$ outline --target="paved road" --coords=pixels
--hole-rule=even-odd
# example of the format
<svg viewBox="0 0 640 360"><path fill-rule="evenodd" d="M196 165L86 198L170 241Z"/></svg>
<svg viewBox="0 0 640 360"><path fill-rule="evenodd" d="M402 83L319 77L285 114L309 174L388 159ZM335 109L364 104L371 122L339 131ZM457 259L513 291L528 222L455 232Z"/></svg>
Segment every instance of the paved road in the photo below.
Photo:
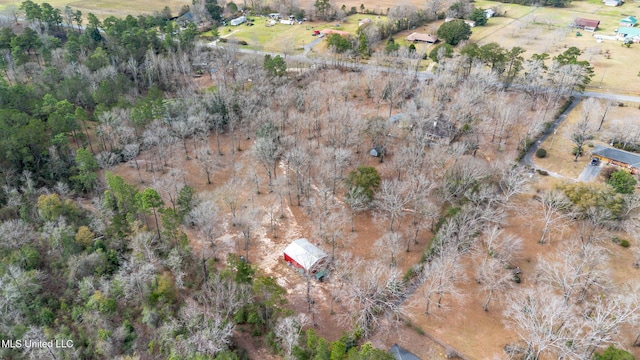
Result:
<svg viewBox="0 0 640 360"><path fill-rule="evenodd" d="M594 180L599 174L603 167L599 163L597 166L593 166L589 164L587 164L579 176L577 180L583 182L589 182Z"/></svg>
<svg viewBox="0 0 640 360"><path fill-rule="evenodd" d="M551 135L555 133L559 125L573 109L577 106L581 99L583 95L575 94L572 102L568 108L553 122L548 132L544 134L530 147L528 151L522 159L520 164L528 165L537 170L543 170L549 172L550 175L556 177L563 177L562 175L548 171L548 170L540 168L535 165L533 161L533 156L541 144Z"/></svg>
<svg viewBox="0 0 640 360"><path fill-rule="evenodd" d="M315 46L323 40L323 37L316 37L313 41L308 44L304 45L304 51L302 55L306 57L307 55L313 48Z"/></svg>
<svg viewBox="0 0 640 360"><path fill-rule="evenodd" d="M640 96L636 96L619 94L606 93L592 92L586 91L582 93L582 97L590 97L604 99L620 101L627 102L640 102Z"/></svg>

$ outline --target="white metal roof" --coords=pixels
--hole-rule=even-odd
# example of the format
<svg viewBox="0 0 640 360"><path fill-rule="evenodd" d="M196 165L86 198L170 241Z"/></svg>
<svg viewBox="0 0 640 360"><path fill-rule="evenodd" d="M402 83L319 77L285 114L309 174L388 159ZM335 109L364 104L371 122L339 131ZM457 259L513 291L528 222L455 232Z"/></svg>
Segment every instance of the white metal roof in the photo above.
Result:
<svg viewBox="0 0 640 360"><path fill-rule="evenodd" d="M284 253L286 254L307 270L311 269L318 261L328 256L326 253L311 243L305 238L302 238L295 241L290 244L285 248Z"/></svg>

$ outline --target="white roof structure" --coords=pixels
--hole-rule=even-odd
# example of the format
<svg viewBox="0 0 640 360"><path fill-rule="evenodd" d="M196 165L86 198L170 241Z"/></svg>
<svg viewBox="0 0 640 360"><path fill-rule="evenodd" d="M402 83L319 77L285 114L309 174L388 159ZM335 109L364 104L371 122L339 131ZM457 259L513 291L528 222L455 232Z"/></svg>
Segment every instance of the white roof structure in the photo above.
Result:
<svg viewBox="0 0 640 360"><path fill-rule="evenodd" d="M304 270L314 272L318 270L325 265L328 258L327 254L304 238L302 238L293 242L286 247L284 251L284 256L286 261L293 260L297 265L301 266Z"/></svg>

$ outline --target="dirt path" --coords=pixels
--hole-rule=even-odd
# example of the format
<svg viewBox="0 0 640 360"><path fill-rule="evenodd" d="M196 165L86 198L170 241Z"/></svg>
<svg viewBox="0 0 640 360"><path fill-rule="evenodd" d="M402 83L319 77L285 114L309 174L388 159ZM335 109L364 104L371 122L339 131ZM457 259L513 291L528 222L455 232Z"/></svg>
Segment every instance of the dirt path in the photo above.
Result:
<svg viewBox="0 0 640 360"><path fill-rule="evenodd" d="M504 24L498 27L493 31L478 39L478 41L484 40L484 39L493 35L497 32L505 28L510 25L514 22L519 20L527 16L537 10L537 9L538 8L534 7L530 11L517 18L512 18L512 21L507 22Z"/></svg>

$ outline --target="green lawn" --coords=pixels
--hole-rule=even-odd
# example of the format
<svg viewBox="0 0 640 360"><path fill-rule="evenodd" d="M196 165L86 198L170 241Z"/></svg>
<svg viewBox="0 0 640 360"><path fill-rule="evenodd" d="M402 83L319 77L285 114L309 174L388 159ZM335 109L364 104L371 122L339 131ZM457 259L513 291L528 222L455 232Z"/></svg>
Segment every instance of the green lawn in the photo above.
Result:
<svg viewBox="0 0 640 360"><path fill-rule="evenodd" d="M267 26L271 19L257 16L249 17L254 20L254 26L246 26L245 24L238 26L222 26L218 28L220 36L232 39L245 41L249 44L247 48L267 51L293 53L302 51L304 45L318 39L312 35L314 30L321 30L329 28L348 32L354 36L358 28L358 21L368 17L375 21L386 21L386 17L382 16L378 17L374 15L357 14L347 17L344 21L338 22L327 22L315 21L292 25L286 25L278 23L273 26ZM317 51L323 48L320 43L313 49Z"/></svg>

